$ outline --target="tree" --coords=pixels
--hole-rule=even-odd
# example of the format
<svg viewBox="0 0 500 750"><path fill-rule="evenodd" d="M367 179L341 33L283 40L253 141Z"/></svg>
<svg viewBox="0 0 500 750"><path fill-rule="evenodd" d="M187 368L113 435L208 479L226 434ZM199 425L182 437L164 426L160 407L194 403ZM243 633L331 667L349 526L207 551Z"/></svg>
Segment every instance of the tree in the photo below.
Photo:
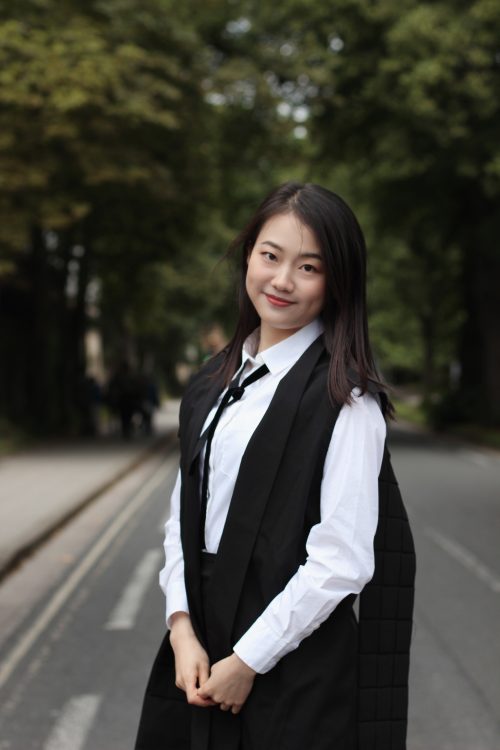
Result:
<svg viewBox="0 0 500 750"><path fill-rule="evenodd" d="M499 114L498 89L500 62L498 39L500 17L493 4L483 0L468 4L448 1L435 3L393 2L369 4L351 1L331 3L336 11L334 23L317 33L332 52L321 73L326 80L315 103L315 133L330 159L351 162L377 219L379 232L395 233L407 246L419 278L416 286L407 289L419 317L425 354L424 373L434 373L439 347L455 350L462 366L462 381L448 418L478 418L486 421L500 422L500 400L497 384L500 373L500 344L497 333L500 322L500 307L495 289L500 269L500 256L495 238L499 219L495 207L499 194L499 145L495 133ZM431 390L444 385L435 372L428 383ZM449 347L448 337L457 342L457 329L459 346Z"/></svg>
<svg viewBox="0 0 500 750"><path fill-rule="evenodd" d="M262 68L294 112L304 106L308 115L306 125L312 149L309 175L335 188L340 181L358 212L368 218L374 260L396 279L390 302L418 326L424 382L429 400L450 389L447 364L455 357L461 362L462 378L446 418L477 418L498 423L500 419L500 395L497 385L500 375L500 307L496 290L500 261L496 239L498 231L499 149L497 134L500 61L498 7L488 0L465 3L453 0L429 3L388 0L370 4L361 0L333 0L320 4L304 0L290 0L277 7L241 3L250 30L245 39L246 51L260 58Z"/></svg>
<svg viewBox="0 0 500 750"><path fill-rule="evenodd" d="M139 9L136 2L55 3L51 0L24 2L24 13L14 16L4 10L0 24L1 65L0 168L4 178L0 208L0 246L10 288L17 288L27 314L25 357L30 363L20 389L28 391L28 401L12 417L27 418L39 431L70 424L76 416L72 407L85 367L83 341L86 325L86 298L89 282L96 276L105 291L113 274L121 274L124 288L131 288L139 268L167 259L172 263L196 237L198 224L205 217L210 189L210 155L205 148L203 121L212 112L200 94L200 59L196 33L173 12L173 4L167 0L147 0Z"/></svg>

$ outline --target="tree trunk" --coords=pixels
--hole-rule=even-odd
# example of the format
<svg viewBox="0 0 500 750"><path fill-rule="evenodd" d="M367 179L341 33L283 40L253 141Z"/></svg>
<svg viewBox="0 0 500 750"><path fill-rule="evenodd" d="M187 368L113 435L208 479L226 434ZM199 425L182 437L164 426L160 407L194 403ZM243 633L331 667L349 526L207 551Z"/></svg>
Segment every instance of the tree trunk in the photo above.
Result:
<svg viewBox="0 0 500 750"><path fill-rule="evenodd" d="M35 225L31 229L31 285L32 307L32 335L28 346L29 374L29 387L28 408L30 412L29 422L36 433L44 433L51 428L51 392L50 369L51 349L49 311L49 284L45 242L41 228Z"/></svg>
<svg viewBox="0 0 500 750"><path fill-rule="evenodd" d="M423 345L423 370L422 379L424 402L431 403L436 384L435 371L435 360L434 351L435 329L433 315L421 314L419 317L420 327Z"/></svg>
<svg viewBox="0 0 500 750"><path fill-rule="evenodd" d="M72 321L72 334L69 344L69 352L71 359L71 381L74 398L76 422L76 428L79 433L84 432L84 426L86 422L86 411L89 407L87 387L85 382L86 370L86 362L85 339L87 324L86 295L90 274L91 240L88 224L85 222L82 229L82 243L83 253L79 258L78 287Z"/></svg>
<svg viewBox="0 0 500 750"><path fill-rule="evenodd" d="M61 233L59 239L60 243L59 252L61 265L58 276L58 283L56 303L57 307L58 343L58 356L57 369L59 412L60 426L65 433L71 426L74 410L74 394L72 388L71 368L69 355L71 335L70 324L70 313L68 307L66 287L74 237L73 229Z"/></svg>
<svg viewBox="0 0 500 750"><path fill-rule="evenodd" d="M469 206L470 232L463 239L464 264L463 289L466 318L462 330L460 352L462 375L459 393L466 414L471 420L492 426L500 426L500 254L494 238L499 234L498 220L495 208L484 199L479 203L477 196L474 208L480 209L471 214Z"/></svg>

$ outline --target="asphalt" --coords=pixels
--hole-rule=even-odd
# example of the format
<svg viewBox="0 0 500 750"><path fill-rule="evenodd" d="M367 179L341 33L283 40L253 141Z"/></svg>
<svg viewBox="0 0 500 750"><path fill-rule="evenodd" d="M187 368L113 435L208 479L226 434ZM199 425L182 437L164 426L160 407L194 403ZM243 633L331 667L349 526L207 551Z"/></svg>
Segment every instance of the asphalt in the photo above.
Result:
<svg viewBox="0 0 500 750"><path fill-rule="evenodd" d="M179 401L168 401L156 412L154 433L150 436L136 435L127 441L116 435L65 443L52 443L21 451L0 459L0 579L65 523L119 480L138 466L153 453L176 440Z"/></svg>
<svg viewBox="0 0 500 750"><path fill-rule="evenodd" d="M83 510L3 581L0 589L0 750L66 750L70 747L122 750L133 745L147 677L165 631L163 595L158 586L157 572L163 563L163 527L178 466L178 453L173 446L160 450ZM398 426L389 437L393 464L411 521L417 553L417 576L410 670L408 750L500 750L500 641L497 634L500 611L500 548L497 537L500 526L500 453Z"/></svg>
<svg viewBox="0 0 500 750"><path fill-rule="evenodd" d="M172 400L165 402L156 414L154 434L149 437L138 435L127 441L115 434L87 440L45 444L0 458L0 580L59 528L128 473L132 471L156 451L176 442L179 402ZM396 428L399 433L429 435L428 431L403 423Z"/></svg>

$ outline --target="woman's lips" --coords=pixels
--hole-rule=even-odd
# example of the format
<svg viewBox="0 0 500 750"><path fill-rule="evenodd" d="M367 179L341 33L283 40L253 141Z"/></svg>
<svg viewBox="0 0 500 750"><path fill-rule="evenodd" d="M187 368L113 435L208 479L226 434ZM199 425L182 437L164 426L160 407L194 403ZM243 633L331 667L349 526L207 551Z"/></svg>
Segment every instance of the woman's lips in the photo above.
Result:
<svg viewBox="0 0 500 750"><path fill-rule="evenodd" d="M269 302L273 305L279 307L284 307L292 305L293 303L292 301L288 301L278 297L272 296L274 295L265 294L266 297Z"/></svg>

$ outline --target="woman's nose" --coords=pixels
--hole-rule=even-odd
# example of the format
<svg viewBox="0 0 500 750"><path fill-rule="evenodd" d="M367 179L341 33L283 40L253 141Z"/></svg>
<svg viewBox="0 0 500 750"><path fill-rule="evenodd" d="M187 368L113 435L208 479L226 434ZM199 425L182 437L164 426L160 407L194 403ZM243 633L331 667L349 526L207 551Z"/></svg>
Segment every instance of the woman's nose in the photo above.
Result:
<svg viewBox="0 0 500 750"><path fill-rule="evenodd" d="M293 280L290 271L283 265L275 274L272 281L272 285L277 289L285 291L292 291L294 287Z"/></svg>

